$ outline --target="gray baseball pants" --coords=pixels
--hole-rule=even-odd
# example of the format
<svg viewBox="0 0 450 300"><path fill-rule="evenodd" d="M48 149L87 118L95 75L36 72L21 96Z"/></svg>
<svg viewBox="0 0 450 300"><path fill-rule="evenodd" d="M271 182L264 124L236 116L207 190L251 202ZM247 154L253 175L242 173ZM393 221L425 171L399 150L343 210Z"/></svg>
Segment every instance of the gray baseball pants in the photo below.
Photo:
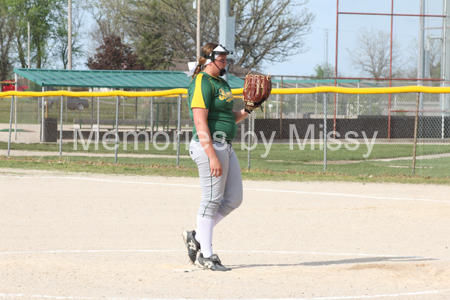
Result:
<svg viewBox="0 0 450 300"><path fill-rule="evenodd" d="M219 178L210 175L210 168L209 159L200 143L193 140L191 140L189 149L191 157L198 167L202 194L202 198L198 212L198 216L213 219L218 211L224 217L241 205L243 198L243 189L241 172L238 160L231 144L224 144L214 141L213 146L222 165L223 173Z"/></svg>

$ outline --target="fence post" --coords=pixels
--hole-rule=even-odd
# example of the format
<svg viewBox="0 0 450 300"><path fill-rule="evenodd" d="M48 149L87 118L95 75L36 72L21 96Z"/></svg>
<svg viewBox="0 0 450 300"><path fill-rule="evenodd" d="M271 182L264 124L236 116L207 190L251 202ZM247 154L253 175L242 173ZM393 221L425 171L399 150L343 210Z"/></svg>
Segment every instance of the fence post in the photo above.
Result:
<svg viewBox="0 0 450 300"><path fill-rule="evenodd" d="M116 122L115 122L116 127L115 144L115 164L117 165L118 158L117 157L118 153L119 141L118 131L119 123L118 125L119 113L119 96L116 96Z"/></svg>
<svg viewBox="0 0 450 300"><path fill-rule="evenodd" d="M298 118L298 94L295 94L295 118ZM298 83L296 83L296 88L298 88Z"/></svg>
<svg viewBox="0 0 450 300"><path fill-rule="evenodd" d="M62 145L63 127L63 100L64 96L61 95L61 99L60 116L60 152L59 157L61 161L62 155Z"/></svg>
<svg viewBox="0 0 450 300"><path fill-rule="evenodd" d="M17 99L18 99L17 95L15 95L14 104L14 113L15 131L15 140L17 140ZM15 91L17 91L18 83L18 77L16 72L15 74Z"/></svg>
<svg viewBox="0 0 450 300"><path fill-rule="evenodd" d="M178 113L177 120L178 118L177 129L177 136L176 134L177 140L177 167L179 166L180 156L180 140L181 122L181 95L180 93L178 100Z"/></svg>
<svg viewBox="0 0 450 300"><path fill-rule="evenodd" d="M339 114L339 95L340 94L336 93L336 101L335 106L336 104L335 113L335 120ZM339 86L337 82L336 87L338 87Z"/></svg>
<svg viewBox="0 0 450 300"><path fill-rule="evenodd" d="M424 95L423 93L419 93L419 106L418 108L419 116L422 117L424 116L423 110L424 100ZM418 123L418 137L419 135L423 138L425 137L424 128L423 118L421 118Z"/></svg>
<svg viewBox="0 0 450 300"><path fill-rule="evenodd" d="M419 105L420 93L417 94L416 107L415 117L414 136L413 155L412 172L412 176L416 175L415 174L416 155L417 140L418 128L418 117Z"/></svg>
<svg viewBox="0 0 450 300"><path fill-rule="evenodd" d="M98 97L97 100L97 129L96 146L97 148L94 150L98 150L98 145L100 141L100 108L99 110L100 102L100 97Z"/></svg>
<svg viewBox="0 0 450 300"><path fill-rule="evenodd" d="M151 127L150 140L153 141L153 128L154 124L153 115L153 97L150 97L150 125ZM158 128L157 129L158 131Z"/></svg>
<svg viewBox="0 0 450 300"><path fill-rule="evenodd" d="M37 102L36 100L37 108L37 124L40 124L40 118L39 103L39 99L37 96Z"/></svg>
<svg viewBox="0 0 450 300"><path fill-rule="evenodd" d="M337 93L334 93L334 104L333 121L333 130L335 133L336 129L336 109L337 97ZM333 138L335 138L335 134L333 134ZM336 82L335 85L336 86L337 86Z"/></svg>
<svg viewBox="0 0 450 300"><path fill-rule="evenodd" d="M18 98L16 94L14 101L14 115L15 131L15 140L17 140L17 100ZM16 89L17 91L17 86ZM17 74L16 75L17 77Z"/></svg>
<svg viewBox="0 0 450 300"><path fill-rule="evenodd" d="M269 99L266 99L268 100L264 102L264 103L263 118L266 119L267 104L267 103Z"/></svg>
<svg viewBox="0 0 450 300"><path fill-rule="evenodd" d="M324 138L323 142L324 152L324 173L326 173L327 167L327 100L326 93L323 93L323 111L324 117L323 132Z"/></svg>
<svg viewBox="0 0 450 300"><path fill-rule="evenodd" d="M91 119L94 119L94 97L91 97ZM91 123L91 131L93 131L93 125L94 125L92 121ZM93 88L89 88L89 92L91 93L93 92Z"/></svg>
<svg viewBox="0 0 450 300"><path fill-rule="evenodd" d="M67 99L66 101L65 112L64 117L66 124L67 122L67 116L68 112L67 103Z"/></svg>
<svg viewBox="0 0 450 300"><path fill-rule="evenodd" d="M43 95L41 102L41 142L43 142L45 140L44 135L44 124L45 120L44 113L44 102L45 98ZM45 92L45 87L42 87L42 92Z"/></svg>
<svg viewBox="0 0 450 300"><path fill-rule="evenodd" d="M280 96L280 130L279 134L280 140L283 139L282 130L282 123L283 119L282 110L283 98L281 93ZM283 87L283 76L281 76L280 88L282 89Z"/></svg>
<svg viewBox="0 0 450 300"><path fill-rule="evenodd" d="M280 95L281 94L277 94L276 103L276 116L280 115L279 114L279 105L280 99L279 101ZM279 89L279 83L277 83L277 87L275 88Z"/></svg>
<svg viewBox="0 0 450 300"><path fill-rule="evenodd" d="M137 121L137 111L138 101L138 97L136 97L135 100L135 118ZM137 132L137 123L135 126L135 132Z"/></svg>
<svg viewBox="0 0 450 300"><path fill-rule="evenodd" d="M445 122L444 99L444 94L440 94L440 101L442 113L441 114L441 139L444 140L445 136Z"/></svg>
<svg viewBox="0 0 450 300"><path fill-rule="evenodd" d="M11 137L12 127L13 110L14 108L14 96L11 96L11 102L10 117L9 130L8 147L7 156L9 159L10 155Z"/></svg>
<svg viewBox="0 0 450 300"><path fill-rule="evenodd" d="M251 133L249 134L248 135L248 162L247 167L250 172L251 163L250 165L251 157L251 152L252 136L251 131L252 133L252 119L253 115L251 114L250 113L248 120L248 133Z"/></svg>
<svg viewBox="0 0 450 300"><path fill-rule="evenodd" d="M318 101L318 93L316 93L315 106L315 113L313 114L317 115L317 111ZM316 82L316 87L317 89L318 85Z"/></svg>
<svg viewBox="0 0 450 300"><path fill-rule="evenodd" d="M357 116L359 116L359 112L360 100L360 94L357 94ZM358 82L358 90L360 87L360 82Z"/></svg>

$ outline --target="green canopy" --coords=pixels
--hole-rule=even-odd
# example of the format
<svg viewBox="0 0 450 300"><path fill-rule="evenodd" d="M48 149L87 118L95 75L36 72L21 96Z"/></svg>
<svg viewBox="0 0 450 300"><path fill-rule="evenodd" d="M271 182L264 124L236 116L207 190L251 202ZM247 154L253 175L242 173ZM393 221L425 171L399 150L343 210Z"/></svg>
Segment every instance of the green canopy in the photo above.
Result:
<svg viewBox="0 0 450 300"><path fill-rule="evenodd" d="M121 88L132 89L153 89L162 90L178 88L187 88L191 80L186 74L180 71L159 71L103 70L64 70L42 69L26 69L14 68L15 73L43 87L55 86L60 87L76 87L99 88L108 88L117 89ZM232 89L243 88L244 81L232 75L228 75L228 82Z"/></svg>

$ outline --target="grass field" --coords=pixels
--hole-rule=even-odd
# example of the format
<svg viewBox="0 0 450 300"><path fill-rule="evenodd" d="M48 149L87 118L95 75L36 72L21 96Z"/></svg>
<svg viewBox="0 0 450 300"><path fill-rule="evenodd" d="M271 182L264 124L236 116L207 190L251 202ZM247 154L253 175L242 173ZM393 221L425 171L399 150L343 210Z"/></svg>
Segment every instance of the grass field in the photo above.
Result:
<svg viewBox="0 0 450 300"><path fill-rule="evenodd" d="M327 165L327 171L324 175L323 152L316 144L316 150L311 150L309 145L303 150L289 150L289 144L273 144L267 157L261 158L266 152L264 145L258 145L251 153L250 170L248 170L248 151L241 148L241 144L234 144L234 148L238 157L245 179L308 180L384 181L450 184L450 175L447 167L450 162L450 158L443 156L427 159L417 159L415 177L411 177L412 173L412 157L413 145L375 144L369 157L365 159L363 155L367 153L367 148L363 147L353 151L348 150L343 147L339 150L333 151L328 150ZM118 166L114 165L114 150L107 150L100 145L97 151L92 143L86 151L81 144L77 145L78 151L74 150L73 143L63 144L63 160L58 160L59 145L54 143L12 144L11 150L36 151L37 155L30 157L23 157L17 156L9 158L1 157L0 162L0 167L50 170L54 169L66 171L120 174L131 174L175 176L197 176L196 164L191 159L183 143L180 148L180 166L176 167L176 151L171 143L165 150L157 150L151 142L148 150L144 150L144 143L139 143L137 151L133 149L134 144L128 144L127 150L123 150L123 144L119 145ZM427 149L426 154L443 154L450 153L450 147L443 145L433 145L431 149ZM7 143L0 143L0 149L6 149ZM421 144L416 152L420 155L422 146ZM151 155L154 157L146 157L141 155ZM132 157L133 153L140 157ZM106 154L102 158L99 154ZM163 143L156 146L162 147Z"/></svg>
<svg viewBox="0 0 450 300"><path fill-rule="evenodd" d="M348 150L343 146L338 150L327 150L327 161L355 161L406 157L411 157L413 152L413 144L375 144L367 158L363 157L369 152L365 145L361 144L359 148L355 150ZM289 144L273 144L268 152L264 144L258 144L251 152L251 157L253 160L276 161L283 161L288 163L299 162L307 162L324 161L323 152L318 145L314 145L314 151L309 144L301 151L295 143L292 151L289 148ZM145 143L137 143L137 148L135 151L133 143L127 143L127 150L124 149L124 144L121 143L118 147L119 153L130 154L176 155L177 152L175 144L169 144L167 148L163 150L159 150L154 147L153 143L148 143L148 150L145 149ZM94 143L85 146L78 142L75 151L74 142L63 143L63 152L97 153L113 153L116 151L106 149L100 144L97 151ZM14 143L10 145L12 150L49 151L59 151L59 143L38 143L32 144L18 143ZM447 145L418 145L417 154L441 154L450 153L450 147ZM238 157L243 158L247 158L248 152L246 146L239 143L234 143L233 147ZM181 144L180 149L180 155L189 155L188 150L185 144ZM0 142L0 149L7 149L7 143L5 142ZM158 142L157 147L160 148L165 145ZM111 148L114 144L108 144ZM267 157L262 157L267 153Z"/></svg>

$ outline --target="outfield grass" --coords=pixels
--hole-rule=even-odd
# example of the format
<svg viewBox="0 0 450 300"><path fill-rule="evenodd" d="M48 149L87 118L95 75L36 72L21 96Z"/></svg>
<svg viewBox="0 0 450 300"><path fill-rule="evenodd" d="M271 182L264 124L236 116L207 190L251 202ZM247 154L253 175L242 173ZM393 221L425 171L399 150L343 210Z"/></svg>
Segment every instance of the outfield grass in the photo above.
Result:
<svg viewBox="0 0 450 300"><path fill-rule="evenodd" d="M327 150L327 161L355 161L379 159L407 157L412 157L413 149L413 145L409 144L375 144L372 149L369 156L367 147L362 143L359 148L355 150L348 150L343 146L338 150ZM301 151L295 143L291 151L289 144L272 144L267 156L263 157L267 152L264 144L259 144L251 152L251 159L257 161L281 161L289 163L323 161L324 157L323 150L320 150L319 145L314 145L314 150L311 149L311 145L307 145ZM118 150L118 154L142 154L165 155L177 155L176 145L170 143L166 149L162 150L158 150L153 143L148 143L148 150L145 150L145 143L138 143L136 151L134 148L134 143L127 143L127 150L124 149L124 144L120 143ZM74 142L63 143L62 151L72 153L76 152L83 153L108 153L112 154L116 151L107 149L101 144L98 145L98 150L95 150L95 144L92 143L84 148L82 144L78 143L75 151ZM18 143L11 143L11 150L44 151L55 151L59 152L59 143L36 143L32 144ZM437 154L450 153L450 146L446 145L421 146L417 150L417 154ZM247 159L248 153L246 146L236 142L233 147L238 157ZM180 144L180 155L189 155L186 144ZM0 142L0 149L7 149L7 143L5 142ZM158 143L156 145L159 149L166 144ZM111 148L115 144L106 144ZM421 149L426 147L427 151Z"/></svg>
<svg viewBox="0 0 450 300"><path fill-rule="evenodd" d="M385 144L375 144L368 157L368 150L366 146L361 144L357 150L348 150L343 146L338 150L335 151L328 149L327 154L327 160L331 161L350 160L350 161L357 160L392 158L412 156L413 150L413 145ZM294 162L303 161L301 162L324 161L324 155L323 150L320 150L319 145L314 145L314 150L311 149L311 145L306 145L303 151L299 149L298 145L294 144L293 150L289 150L289 145L285 144L273 144L269 154L266 158L261 157L266 151L264 145L259 145L252 151L251 156L253 159L276 160L281 160ZM442 153L446 153L450 152L449 147L442 146Z"/></svg>
<svg viewBox="0 0 450 300"><path fill-rule="evenodd" d="M266 152L264 145L259 145L251 152L250 171L248 169L248 150L241 148L242 144L234 144L234 148L238 157L241 167L246 174L247 178L258 178L288 180L304 180L313 178L321 180L360 180L360 178L381 178L378 180L397 180L394 178L411 178L412 172L412 159L387 161L381 161L377 159L412 157L413 145L397 144L375 144L368 159L363 157L367 152L367 147L363 146L356 150L352 151L343 147L335 151L328 150L327 165L327 174L324 174L323 151L315 144L315 150L311 150L311 145L307 145L304 150L299 150L297 144L291 151L288 144L273 144L267 157L261 158ZM13 143L10 150L49 151L48 156L28 158L9 158L3 157L0 163L0 167L59 169L64 170L102 173L135 174L165 174L169 176L197 176L196 164L190 159L188 151L183 143L180 148L180 167L176 167L176 150L172 143L164 150L157 150L152 143L148 144L150 150L145 150L143 143L138 143L138 149L134 150L134 144L128 144L127 150L123 150L123 144L119 145L118 166L114 166L114 157L100 157L64 156L64 153L103 154L113 155L115 150L107 150L100 143L98 151L92 143L85 151L80 143L76 145L79 150L74 150L74 143L63 144L63 161L59 162L57 155L59 151L59 144L53 143L45 143L29 144ZM446 167L450 162L450 157L437 157L436 158L416 161L415 177L432 182L446 183L449 179L450 173ZM432 145L432 149L425 154L450 153L450 147L445 145ZM137 154L150 154L162 157L126 157L122 154L130 155ZM0 142L0 148L6 149L8 143ZM418 147L418 153L423 152L420 147L430 147L427 145ZM159 148L164 144L157 144Z"/></svg>

